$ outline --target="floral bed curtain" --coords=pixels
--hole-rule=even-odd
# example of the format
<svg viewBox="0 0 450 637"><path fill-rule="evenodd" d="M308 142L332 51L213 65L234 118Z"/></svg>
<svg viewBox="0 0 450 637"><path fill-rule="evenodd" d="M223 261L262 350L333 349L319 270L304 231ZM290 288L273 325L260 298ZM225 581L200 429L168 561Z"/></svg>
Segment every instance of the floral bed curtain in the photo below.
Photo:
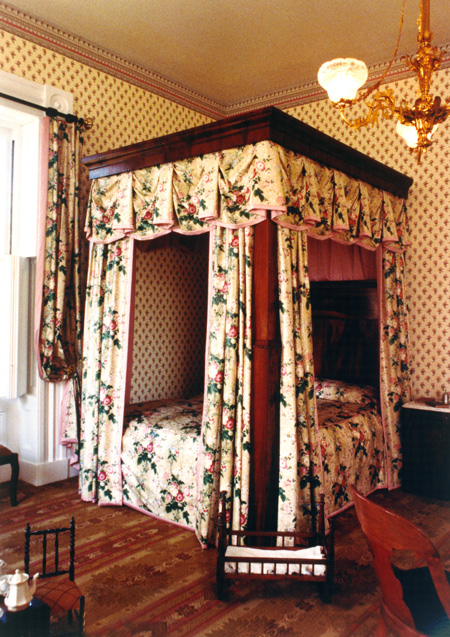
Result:
<svg viewBox="0 0 450 637"><path fill-rule="evenodd" d="M215 231L210 300L210 336L207 360L207 387L199 478L198 534L203 543L209 540L219 489L226 489L233 527L245 524L248 504L248 468L250 461L248 424L250 404L251 344L250 325L252 226L268 215L283 229L279 234L280 318L283 343L281 426L280 515L286 527L295 526L305 512L299 509L299 492L308 508L320 487L320 462L317 458L308 289L306 234L358 244L373 250L379 246L395 255L384 262L398 262L408 243L405 205L402 200L268 141L93 181L85 232L92 244L101 244L99 250L92 248L90 270L96 286L89 278L86 332L89 341L85 355L90 368L83 380L83 464L82 493L108 504L119 500L120 443L124 377L117 371L124 354L116 344L112 361L107 361L112 345L102 353L102 341L110 338L107 325L118 320L110 313L117 308L120 320L126 320L120 306L113 303L121 285L129 291L129 261L116 264L113 258L115 247L128 245L127 240L146 240L172 231L186 234ZM391 393L392 378L382 383L385 418L390 419L388 448L392 451L398 447L398 408ZM397 356L405 352L390 336L384 341L385 361L383 369L398 376ZM112 272L121 267L126 271L118 288ZM386 286L403 275L401 267L395 267L395 278L386 273ZM407 373L403 372L402 379L396 384L406 396ZM392 307L383 308L383 326L390 322ZM94 399L97 393L114 401L114 407ZM117 343L124 342L125 332L117 332ZM397 328L406 329L403 313ZM382 331L386 335L394 325L394 321ZM112 429L103 441L106 428ZM398 342L407 343L402 335Z"/></svg>
<svg viewBox="0 0 450 637"><path fill-rule="evenodd" d="M254 234L252 228L229 229L217 227L214 236L212 267L212 288L209 306L208 350L206 364L206 389L202 436L202 448L199 460L197 493L198 498L197 534L203 546L213 542L215 537L219 492L226 491L227 509L232 528L239 529L246 525L248 517L250 469L250 410L252 341L251 320L253 244Z"/></svg>
<svg viewBox="0 0 450 637"><path fill-rule="evenodd" d="M402 404L410 400L410 373L408 359L408 337L407 314L405 291L405 254L384 249L381 256L381 271L378 278L379 284L380 330L380 369L381 391L381 406L385 429L385 448L387 477L388 487L392 488L399 485L399 471L401 467L400 412Z"/></svg>
<svg viewBox="0 0 450 637"><path fill-rule="evenodd" d="M291 530L311 531L311 512L315 513L315 504L319 503L318 490L320 486L320 460L318 452L314 383L310 297L307 270L307 238L305 232L298 232L280 227L278 231L278 270L281 342L282 346L280 384L280 438L278 529L285 531Z"/></svg>
<svg viewBox="0 0 450 637"><path fill-rule="evenodd" d="M123 239L112 244L91 244L86 301L85 329L82 386L82 410L80 452L80 492L83 499L96 501L100 504L122 504L122 482L120 460L122 429L126 386L126 370L128 335L128 315L131 302L131 290L133 255L133 242L128 239Z"/></svg>
<svg viewBox="0 0 450 637"><path fill-rule="evenodd" d="M79 179L81 151L83 142L80 124L67 122L63 119L44 117L41 124L42 155L43 161L41 173L40 240L37 263L35 329L35 349L40 377L44 380L54 382L72 379L67 387L73 400L66 403L68 412L71 416L67 421L64 443L76 443L78 439L77 425L79 404L79 386L78 377L81 367L82 317L81 254L81 231L79 209Z"/></svg>

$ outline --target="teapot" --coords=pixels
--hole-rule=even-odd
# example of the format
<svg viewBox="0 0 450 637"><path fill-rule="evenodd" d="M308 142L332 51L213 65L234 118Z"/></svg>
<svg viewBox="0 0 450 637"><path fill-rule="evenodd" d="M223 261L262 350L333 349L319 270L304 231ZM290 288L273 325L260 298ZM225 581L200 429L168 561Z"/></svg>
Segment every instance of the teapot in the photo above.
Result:
<svg viewBox="0 0 450 637"><path fill-rule="evenodd" d="M32 600L36 587L36 581L39 576L39 573L35 574L30 583L28 574L22 572L18 569L16 569L15 574L10 577L8 591L5 601L5 605L9 611L14 612L26 609Z"/></svg>

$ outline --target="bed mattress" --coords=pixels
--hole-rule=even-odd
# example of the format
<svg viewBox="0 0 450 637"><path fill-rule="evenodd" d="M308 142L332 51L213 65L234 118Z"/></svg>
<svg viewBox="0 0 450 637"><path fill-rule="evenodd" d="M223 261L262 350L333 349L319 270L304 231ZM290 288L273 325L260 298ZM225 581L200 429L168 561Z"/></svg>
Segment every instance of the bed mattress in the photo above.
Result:
<svg viewBox="0 0 450 637"><path fill-rule="evenodd" d="M123 493L125 503L172 522L193 528L195 523L196 485L196 469L202 417L202 396L187 400L170 400L144 403L128 406L122 448Z"/></svg>

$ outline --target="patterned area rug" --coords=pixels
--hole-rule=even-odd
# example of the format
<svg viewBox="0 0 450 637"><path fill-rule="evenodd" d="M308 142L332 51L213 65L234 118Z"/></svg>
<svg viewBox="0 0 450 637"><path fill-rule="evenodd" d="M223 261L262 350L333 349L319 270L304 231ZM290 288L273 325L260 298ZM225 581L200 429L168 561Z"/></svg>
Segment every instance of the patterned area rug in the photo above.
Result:
<svg viewBox="0 0 450 637"><path fill-rule="evenodd" d="M19 483L19 506L10 508L6 485L0 485L0 558L6 561L9 572L23 567L24 527L29 520L33 529L66 525L74 514L76 522L76 580L86 597L86 632L88 636L169 636L183 637L201 635L210 637L241 636L330 636L337 637L373 635L378 613L378 586L369 551L352 508L336 517L336 568L334 596L331 604L323 604L313 583L254 582L233 584L225 601L218 601L215 594L215 549L203 551L193 533L124 507L100 507L80 501L75 479L39 488ZM450 569L450 504L397 492L378 491L373 497L375 501L410 519L432 537ZM66 635L65 619L54 617L52 625L52 635ZM39 563L31 554L31 573L39 571Z"/></svg>

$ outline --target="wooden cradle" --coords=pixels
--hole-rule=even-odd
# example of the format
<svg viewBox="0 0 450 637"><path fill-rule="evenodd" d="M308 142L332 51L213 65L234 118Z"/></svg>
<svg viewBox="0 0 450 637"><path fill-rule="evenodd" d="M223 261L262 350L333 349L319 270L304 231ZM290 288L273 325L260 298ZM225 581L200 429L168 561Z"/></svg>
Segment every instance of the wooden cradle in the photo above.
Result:
<svg viewBox="0 0 450 637"><path fill-rule="evenodd" d="M412 182L410 178L356 151L273 107L269 107L170 135L106 152L83 160L91 179L127 172L268 140L343 173L400 197L406 198ZM249 517L252 528L263 530L276 528L276 517L278 493L278 456L280 361L281 348L279 328L277 274L277 226L272 221L266 220L255 225L254 271L258 273L253 282L253 332L252 416L251 421L253 461L251 469L251 496L252 508Z"/></svg>
<svg viewBox="0 0 450 637"><path fill-rule="evenodd" d="M334 520L330 519L329 532L325 534L324 498L322 494L319 506L318 525L310 534L295 532L283 532L235 531L227 529L225 500L226 492L221 494L221 503L218 523L219 531L216 578L218 599L224 598L227 580L265 580L310 581L318 584L320 597L326 603L331 602L334 573Z"/></svg>

